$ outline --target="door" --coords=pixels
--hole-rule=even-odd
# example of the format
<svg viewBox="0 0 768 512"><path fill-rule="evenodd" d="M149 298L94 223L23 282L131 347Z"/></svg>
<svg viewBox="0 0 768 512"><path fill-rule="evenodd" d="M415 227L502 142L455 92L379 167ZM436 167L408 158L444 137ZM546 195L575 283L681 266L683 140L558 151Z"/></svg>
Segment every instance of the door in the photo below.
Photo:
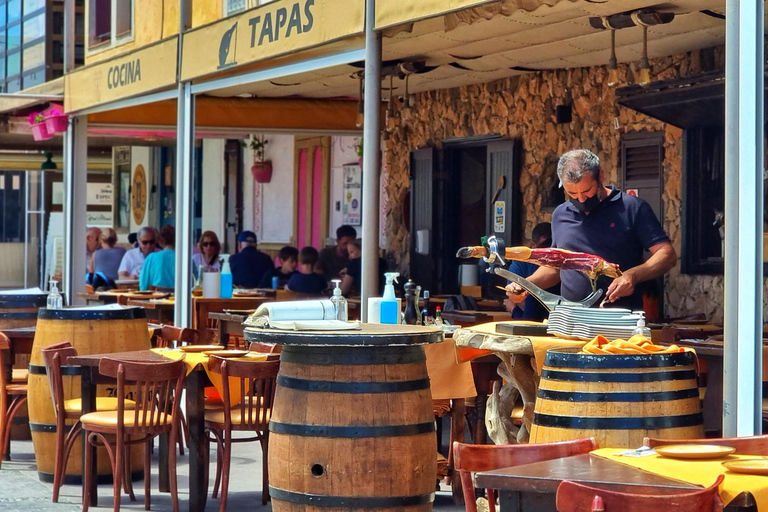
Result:
<svg viewBox="0 0 768 512"><path fill-rule="evenodd" d="M435 291L434 285L435 269L435 254L433 226L434 222L433 186L434 172L434 148L426 148L411 152L410 172L411 176L410 211L410 277L425 290Z"/></svg>
<svg viewBox="0 0 768 512"><path fill-rule="evenodd" d="M242 189L243 175L242 143L238 140L227 140L225 147L225 230L222 251L229 254L236 253L236 238L243 225L243 193Z"/></svg>
<svg viewBox="0 0 768 512"><path fill-rule="evenodd" d="M295 143L295 180L294 197L296 201L296 220L294 226L294 239L299 249L306 246L312 246L318 249L324 248L328 232L329 205L330 199L330 137L323 137L301 138L297 137Z"/></svg>

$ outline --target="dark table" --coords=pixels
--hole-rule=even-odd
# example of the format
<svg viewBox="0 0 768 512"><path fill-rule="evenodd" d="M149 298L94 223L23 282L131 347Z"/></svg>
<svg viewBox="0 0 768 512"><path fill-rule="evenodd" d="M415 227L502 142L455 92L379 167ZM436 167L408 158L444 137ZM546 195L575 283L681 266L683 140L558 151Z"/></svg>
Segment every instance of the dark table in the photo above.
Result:
<svg viewBox="0 0 768 512"><path fill-rule="evenodd" d="M146 310L147 318L154 320L162 324L172 324L173 322L175 307L175 302L167 301L157 302L156 300L146 299L128 299L126 304L130 306L137 306L142 307Z"/></svg>
<svg viewBox="0 0 768 512"><path fill-rule="evenodd" d="M247 319L248 315L222 312L210 312L207 317L214 320L218 320L218 335L219 343L226 347L228 343L230 335L235 336L243 336L244 329L243 322Z"/></svg>
<svg viewBox="0 0 768 512"><path fill-rule="evenodd" d="M616 491L635 493L674 494L702 488L691 484L667 478L591 454L579 455L496 470L476 473L476 487L499 489L500 512L535 511L556 511L555 502L557 488L563 480L569 480ZM755 505L754 499L751 493L745 492L736 497L726 509L736 511L743 507L751 507Z"/></svg>
<svg viewBox="0 0 768 512"><path fill-rule="evenodd" d="M206 453L204 423L204 388L208 381L206 371L199 365L188 374L185 381L186 399L186 410L189 432L189 512L201 512L205 510L208 486L206 466ZM96 411L96 387L99 382L98 364L104 357L147 362L167 362L171 360L149 350L96 354L68 357L68 364L82 366L81 386L83 414ZM169 492L169 479L167 463L168 446L166 436L161 436L159 456L159 487L161 492ZM91 506L97 506L96 478L87 483L83 478L83 486L91 485ZM85 468L85 449L94 450L92 475L97 476L95 448L88 445L83 438L83 468Z"/></svg>

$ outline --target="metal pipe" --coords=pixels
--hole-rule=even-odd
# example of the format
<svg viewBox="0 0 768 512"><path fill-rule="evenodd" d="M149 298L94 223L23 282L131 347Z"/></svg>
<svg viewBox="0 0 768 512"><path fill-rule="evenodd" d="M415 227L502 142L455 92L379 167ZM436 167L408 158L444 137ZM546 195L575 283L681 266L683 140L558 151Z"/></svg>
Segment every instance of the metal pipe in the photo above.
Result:
<svg viewBox="0 0 768 512"><path fill-rule="evenodd" d="M82 304L86 302L76 297L77 292L84 292L85 286L84 276L86 265L85 251L86 231L87 154L87 117L83 116L70 117L67 131L64 137L64 213L63 226L64 236L63 285L60 289L66 294L65 298L69 304Z"/></svg>
<svg viewBox="0 0 768 512"><path fill-rule="evenodd" d="M192 206L192 190L194 163L194 126L195 122L194 107L194 97L191 92L191 84L187 82L179 85L179 92L177 116L178 121L177 138L176 181L176 238L175 243L176 257L175 280L175 301L174 321L175 325L183 327L191 327L191 292L192 286L191 257L192 239L191 235L193 210Z"/></svg>
<svg viewBox="0 0 768 512"><path fill-rule="evenodd" d="M47 101L60 101L64 99L64 95L46 94L38 94L16 93L0 93L0 99L33 99Z"/></svg>
<svg viewBox="0 0 768 512"><path fill-rule="evenodd" d="M63 69L65 75L75 69L75 53L76 27L75 4L75 0L64 0L64 28L63 32L64 44Z"/></svg>
<svg viewBox="0 0 768 512"><path fill-rule="evenodd" d="M378 263L380 165L380 120L381 98L381 66L382 50L380 33L375 31L375 0L366 0L365 41L366 41L365 56L364 116L363 175L363 193L362 258L361 319L367 322L367 299L378 294L379 286Z"/></svg>

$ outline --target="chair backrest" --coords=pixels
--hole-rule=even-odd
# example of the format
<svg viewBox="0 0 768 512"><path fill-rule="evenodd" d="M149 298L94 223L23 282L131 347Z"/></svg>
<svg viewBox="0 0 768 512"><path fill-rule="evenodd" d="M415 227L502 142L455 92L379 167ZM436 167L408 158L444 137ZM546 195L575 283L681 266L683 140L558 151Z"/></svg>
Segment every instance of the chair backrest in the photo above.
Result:
<svg viewBox="0 0 768 512"><path fill-rule="evenodd" d="M267 343L259 342L250 342L248 350L251 352L263 353L272 354L280 354L282 350L282 345L276 344Z"/></svg>
<svg viewBox="0 0 768 512"><path fill-rule="evenodd" d="M675 512L679 511L692 512L721 512L723 508L723 503L718 493L718 487L725 477L721 473L710 487L685 493L675 494L654 493L650 494L638 494L613 491L603 489L565 480L558 486L556 500L556 508L558 512L649 512Z"/></svg>
<svg viewBox="0 0 768 512"><path fill-rule="evenodd" d="M186 367L183 357L177 361L161 362L146 362L130 361L105 358L100 361L99 372L103 375L117 379L117 397L118 401L117 412L117 433L121 436L125 426L132 427L136 434L156 434L175 428L178 423L179 407ZM124 425L125 399L132 399L135 403L133 424Z"/></svg>
<svg viewBox="0 0 768 512"><path fill-rule="evenodd" d="M461 311L478 311L478 306L477 301L472 297L465 295L454 295L447 298L443 308L443 312L454 311L458 310Z"/></svg>
<svg viewBox="0 0 768 512"><path fill-rule="evenodd" d="M68 357L78 355L77 350L67 341L63 341L49 346L41 350L43 360L47 375L55 413L57 418L65 418L64 403L65 399L63 387L62 370L62 362L66 362Z"/></svg>
<svg viewBox="0 0 768 512"><path fill-rule="evenodd" d="M168 346L170 341L174 341L178 342L178 345L197 344L199 343L199 333L196 329L179 327L171 325L162 325L158 334L156 332L155 343L156 348L164 348Z"/></svg>
<svg viewBox="0 0 768 512"><path fill-rule="evenodd" d="M225 415L225 429L253 430L263 432L267 431L273 405L276 386L276 380L280 365L280 361L257 361L229 360L211 355L208 366L210 371L221 374L223 385L223 400ZM231 378L236 378L241 398L240 403L231 407ZM232 409L240 411L240 423L236 424L231 423Z"/></svg>
<svg viewBox="0 0 768 512"><path fill-rule="evenodd" d="M598 448L595 438L586 438L552 443L527 444L487 445L466 444L457 442L453 442L454 469L458 471L460 478L467 512L476 512L474 487L471 473L476 472L497 469L587 453ZM491 512L495 511L495 505L492 498L493 494L489 492L489 505Z"/></svg>
<svg viewBox="0 0 768 512"><path fill-rule="evenodd" d="M10 340L4 333L0 332L0 408L0 417L3 417L2 413L6 410L7 404L5 404L5 389L8 384L8 375L6 372L6 368L8 368L9 362L8 360L10 356ZM2 452L2 448L0 448L0 452Z"/></svg>
<svg viewBox="0 0 768 512"><path fill-rule="evenodd" d="M768 454L768 435L762 435L758 436L719 438L685 439L659 439L646 437L644 440L644 446L654 447L663 445L680 444L700 444L730 446L736 449L736 454L753 455L764 455Z"/></svg>

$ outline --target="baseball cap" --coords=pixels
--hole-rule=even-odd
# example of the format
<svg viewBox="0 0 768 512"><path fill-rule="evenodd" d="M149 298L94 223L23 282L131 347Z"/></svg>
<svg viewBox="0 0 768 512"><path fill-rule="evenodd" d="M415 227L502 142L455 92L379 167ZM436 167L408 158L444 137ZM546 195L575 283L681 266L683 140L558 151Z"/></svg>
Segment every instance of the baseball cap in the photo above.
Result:
<svg viewBox="0 0 768 512"><path fill-rule="evenodd" d="M251 231L245 230L238 235L237 240L239 242L257 243L257 237L255 233Z"/></svg>

